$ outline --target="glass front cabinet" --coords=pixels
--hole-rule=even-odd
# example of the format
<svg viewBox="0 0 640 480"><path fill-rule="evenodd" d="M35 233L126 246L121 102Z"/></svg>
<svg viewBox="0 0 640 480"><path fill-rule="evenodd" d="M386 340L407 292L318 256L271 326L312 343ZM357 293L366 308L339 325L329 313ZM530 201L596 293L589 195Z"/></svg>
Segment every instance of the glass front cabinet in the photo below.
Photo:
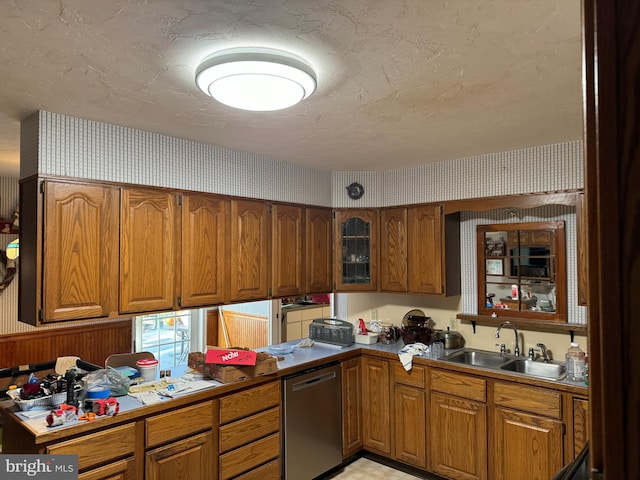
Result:
<svg viewBox="0 0 640 480"><path fill-rule="evenodd" d="M351 209L342 211L338 209L335 213L335 236L336 242L335 269L335 291L373 291L377 289L377 247L379 223L378 218L378 212L374 210L356 210Z"/></svg>
<svg viewBox="0 0 640 480"><path fill-rule="evenodd" d="M477 232L478 278L478 314L483 315L499 314L507 310L513 312L515 317L554 321L566 321L566 308L567 302L564 222L528 222L509 224L478 225Z"/></svg>

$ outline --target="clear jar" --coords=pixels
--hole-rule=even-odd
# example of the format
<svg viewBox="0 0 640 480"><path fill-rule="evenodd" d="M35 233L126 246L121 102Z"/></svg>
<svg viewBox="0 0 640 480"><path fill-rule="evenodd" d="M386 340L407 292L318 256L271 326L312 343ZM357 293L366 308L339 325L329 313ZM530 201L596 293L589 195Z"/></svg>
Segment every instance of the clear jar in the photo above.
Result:
<svg viewBox="0 0 640 480"><path fill-rule="evenodd" d="M581 350L578 343L572 342L566 354L566 376L569 381L585 382L585 361L586 357L585 352Z"/></svg>

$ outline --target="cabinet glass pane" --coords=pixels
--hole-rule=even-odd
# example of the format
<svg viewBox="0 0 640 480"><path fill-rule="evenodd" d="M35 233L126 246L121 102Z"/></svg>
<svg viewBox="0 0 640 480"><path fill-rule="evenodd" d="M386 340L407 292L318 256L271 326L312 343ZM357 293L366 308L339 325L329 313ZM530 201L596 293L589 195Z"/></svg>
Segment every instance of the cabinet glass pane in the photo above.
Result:
<svg viewBox="0 0 640 480"><path fill-rule="evenodd" d="M370 284L370 223L358 218L352 218L342 224L342 267L343 283L348 284Z"/></svg>

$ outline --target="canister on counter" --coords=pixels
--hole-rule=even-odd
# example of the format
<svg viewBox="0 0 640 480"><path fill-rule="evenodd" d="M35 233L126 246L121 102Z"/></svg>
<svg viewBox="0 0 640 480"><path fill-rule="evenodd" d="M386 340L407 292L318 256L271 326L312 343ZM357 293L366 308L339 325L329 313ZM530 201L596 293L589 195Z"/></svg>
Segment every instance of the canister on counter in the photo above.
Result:
<svg viewBox="0 0 640 480"><path fill-rule="evenodd" d="M158 369L158 360L154 358L146 358L137 360L136 365L140 371L143 381L155 381L157 377Z"/></svg>

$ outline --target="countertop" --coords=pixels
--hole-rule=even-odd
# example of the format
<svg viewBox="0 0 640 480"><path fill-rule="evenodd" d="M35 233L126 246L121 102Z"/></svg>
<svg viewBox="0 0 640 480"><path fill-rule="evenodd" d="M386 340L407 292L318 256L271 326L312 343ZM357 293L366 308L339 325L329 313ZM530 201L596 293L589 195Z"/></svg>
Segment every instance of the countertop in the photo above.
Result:
<svg viewBox="0 0 640 480"><path fill-rule="evenodd" d="M331 304L321 303L306 303L302 304L292 303L281 306L281 311L286 313L291 311L309 309L316 308L329 307Z"/></svg>
<svg viewBox="0 0 640 480"><path fill-rule="evenodd" d="M295 373L334 361L341 361L356 357L362 353L398 360L398 354L405 344L401 341L390 344L377 343L369 345L359 344L343 347L316 342L312 347L295 347L291 353L280 355L277 374L225 384L212 380L206 380L206 387L193 392L177 395L173 398L164 397L155 403L146 405L129 395L116 398L120 404L120 413L114 417L100 417L88 426L89 422L76 420L57 427L47 427L45 419L48 410L41 410L40 414L30 417L28 412L22 412L9 400L0 403L0 410L5 415L11 415L18 420L38 439L38 443L46 442L50 438L64 437L64 431L75 426L85 432L115 423L120 423L128 419L160 412L167 408L204 400L252 385ZM414 362L440 368L497 378L530 385L534 385L586 396L588 392L587 386L566 380L552 382L524 376L520 374L452 363L441 359L433 359L423 356L413 356ZM174 377L178 377L186 371L173 367ZM297 345L301 340L296 340L282 345ZM257 351L269 352L269 347L257 349ZM445 350L445 355L454 352Z"/></svg>

